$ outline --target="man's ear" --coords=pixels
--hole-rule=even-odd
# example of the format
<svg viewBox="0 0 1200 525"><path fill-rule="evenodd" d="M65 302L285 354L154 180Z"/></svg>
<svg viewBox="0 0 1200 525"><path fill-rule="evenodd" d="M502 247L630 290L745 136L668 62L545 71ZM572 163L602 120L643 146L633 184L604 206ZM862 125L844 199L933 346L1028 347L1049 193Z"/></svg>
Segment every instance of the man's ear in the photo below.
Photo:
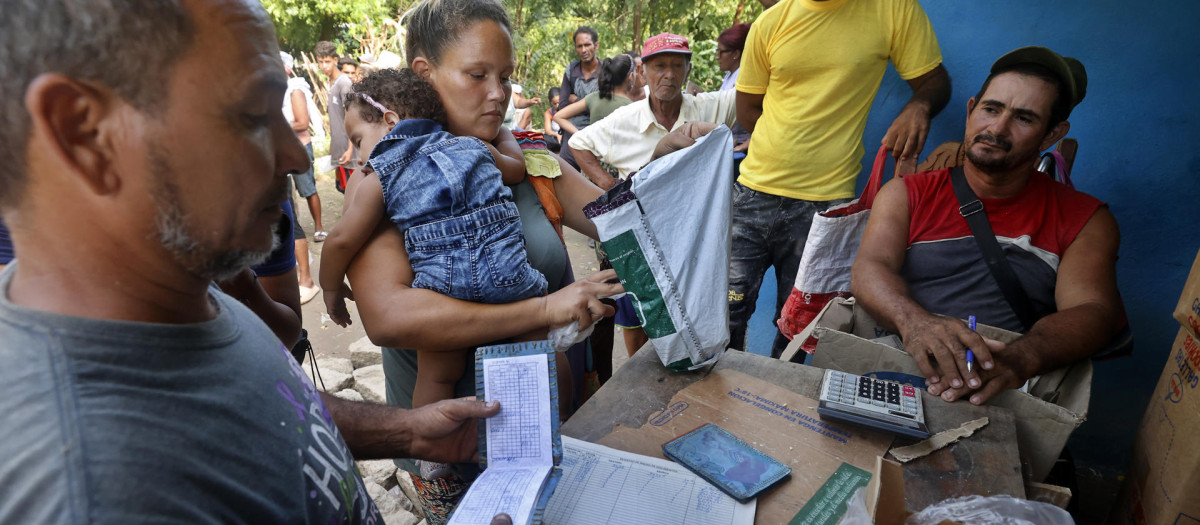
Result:
<svg viewBox="0 0 1200 525"><path fill-rule="evenodd" d="M35 78L26 90L25 103L31 119L30 151L37 151L38 159L59 172L84 183L96 194L110 193L120 188L120 181L112 167L117 126L111 120L117 117L113 111L118 97L109 90L88 85L58 73L46 73Z"/></svg>
<svg viewBox="0 0 1200 525"><path fill-rule="evenodd" d="M978 100L974 97L972 97L968 99L967 104L967 111L968 115L972 112Z"/></svg>
<svg viewBox="0 0 1200 525"><path fill-rule="evenodd" d="M1069 132L1070 126L1069 121L1062 121L1049 130L1045 136L1039 148L1039 151L1045 151L1064 137Z"/></svg>
<svg viewBox="0 0 1200 525"><path fill-rule="evenodd" d="M432 71L432 65L425 56L417 56L413 61L410 67L418 76L428 82L429 81L429 77Z"/></svg>

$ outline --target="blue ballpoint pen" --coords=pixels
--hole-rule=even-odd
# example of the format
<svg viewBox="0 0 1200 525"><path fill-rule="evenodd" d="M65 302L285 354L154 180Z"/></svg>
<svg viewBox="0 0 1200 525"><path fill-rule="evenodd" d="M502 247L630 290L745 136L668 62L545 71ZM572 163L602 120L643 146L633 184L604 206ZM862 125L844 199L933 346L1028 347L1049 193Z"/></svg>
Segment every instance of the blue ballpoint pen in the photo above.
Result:
<svg viewBox="0 0 1200 525"><path fill-rule="evenodd" d="M974 355L972 350L967 349L966 354L966 363L967 369L969 373L973 371L973 366L975 359ZM976 318L973 314L968 317L968 323L970 330L975 331L976 329Z"/></svg>

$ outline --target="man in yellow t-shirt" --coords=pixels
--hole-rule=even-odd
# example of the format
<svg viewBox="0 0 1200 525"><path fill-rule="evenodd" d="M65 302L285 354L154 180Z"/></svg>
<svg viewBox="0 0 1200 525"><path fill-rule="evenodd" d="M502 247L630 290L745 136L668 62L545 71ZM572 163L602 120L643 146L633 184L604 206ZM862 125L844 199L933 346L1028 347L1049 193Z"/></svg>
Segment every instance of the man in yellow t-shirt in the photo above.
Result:
<svg viewBox="0 0 1200 525"><path fill-rule="evenodd" d="M736 88L738 121L753 135L734 190L733 235L729 285L731 347L743 349L747 322L753 311L765 269L775 265L778 284L776 318L791 289L814 213L852 198L863 152L862 138L867 116L889 60L912 88L914 94L882 139L897 158L915 159L923 147L931 117L943 108L950 97L950 83L931 24L916 0L784 0L762 14L752 25L745 47ZM772 353L777 358L788 341L777 335Z"/></svg>

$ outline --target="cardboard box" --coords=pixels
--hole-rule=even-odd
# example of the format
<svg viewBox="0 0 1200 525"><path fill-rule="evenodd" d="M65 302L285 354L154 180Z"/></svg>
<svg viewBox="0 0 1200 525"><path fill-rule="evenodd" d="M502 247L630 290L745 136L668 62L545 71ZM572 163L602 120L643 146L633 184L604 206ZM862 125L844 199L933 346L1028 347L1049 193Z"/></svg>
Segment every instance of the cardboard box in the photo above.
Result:
<svg viewBox="0 0 1200 525"><path fill-rule="evenodd" d="M1179 301L1174 312L1174 318L1186 329L1195 336L1200 336L1200 254L1198 254L1190 271L1189 277L1185 284Z"/></svg>
<svg viewBox="0 0 1200 525"><path fill-rule="evenodd" d="M998 395L991 401L992 405L1011 409L1016 416L1017 436L1023 472L1031 481L1042 481L1055 463L1072 432L1085 421L1089 403L1092 378L1092 366L1089 359L1071 366L1032 379L1029 393L1013 390ZM912 383L923 383L924 378L912 358L903 351L888 345L883 338L889 334L851 299L835 299L817 319L813 334L819 339L812 366ZM987 337L1006 342L1014 341L1019 334L980 324L977 331Z"/></svg>
<svg viewBox="0 0 1200 525"><path fill-rule="evenodd" d="M647 424L634 428L619 425L609 434L597 440L599 444L652 457L663 458L661 445L705 423L715 423L758 449L792 468L792 476L759 494L755 522L761 524L788 523L805 510L815 524L837 523L836 507L852 494L855 487L849 483L869 476L878 456L885 454L894 437L890 434L849 428L821 420L816 411L817 402L785 388L734 370L716 370L703 379L685 388L674 395L664 410L648 419ZM819 502L812 500L836 473L843 473L847 482L826 490Z"/></svg>
<svg viewBox="0 0 1200 525"><path fill-rule="evenodd" d="M1131 463L1116 506L1110 515L1110 524L1193 524L1200 523L1200 325L1200 255L1198 255L1175 311L1175 318L1183 325L1173 343L1163 372L1151 397L1135 442Z"/></svg>
<svg viewBox="0 0 1200 525"><path fill-rule="evenodd" d="M866 504L871 517L876 525L903 525L904 521L912 514L906 509L904 480L902 467L899 463L878 456L871 481L867 487Z"/></svg>

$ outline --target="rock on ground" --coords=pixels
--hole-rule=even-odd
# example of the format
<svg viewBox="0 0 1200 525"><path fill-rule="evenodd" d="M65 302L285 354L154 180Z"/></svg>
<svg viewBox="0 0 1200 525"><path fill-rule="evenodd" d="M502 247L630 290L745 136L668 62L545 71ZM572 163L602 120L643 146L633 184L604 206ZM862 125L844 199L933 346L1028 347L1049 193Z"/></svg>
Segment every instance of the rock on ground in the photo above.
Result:
<svg viewBox="0 0 1200 525"><path fill-rule="evenodd" d="M401 469L397 469L395 475L396 480L398 483L398 487L401 491L409 499L410 505L407 507L411 508L413 513L419 517L424 518L424 512L420 504L420 498L409 474L405 471Z"/></svg>
<svg viewBox="0 0 1200 525"><path fill-rule="evenodd" d="M334 396L343 399L350 401L360 402L364 401L362 395L352 388L348 388L343 390L333 393Z"/></svg>
<svg viewBox="0 0 1200 525"><path fill-rule="evenodd" d="M376 346L370 341L368 337L364 336L349 346L353 368L357 369L382 363L382 355L380 347Z"/></svg>
<svg viewBox="0 0 1200 525"><path fill-rule="evenodd" d="M360 393L365 401L373 403L382 404L386 404L385 383L383 367L379 364L357 369L354 372L354 389Z"/></svg>
<svg viewBox="0 0 1200 525"><path fill-rule="evenodd" d="M329 357L330 358L319 358L316 362L319 370L323 373L327 370L333 370L347 374L352 374L355 367L350 359Z"/></svg>
<svg viewBox="0 0 1200 525"><path fill-rule="evenodd" d="M368 494L375 503L386 525L416 525L421 519L404 509L399 499L391 494L381 486L371 482L367 482L366 485Z"/></svg>
<svg viewBox="0 0 1200 525"><path fill-rule="evenodd" d="M386 489L396 486L398 482L395 476L397 468L391 460L383 459L385 460L368 460L358 461L357 464L361 477L368 483L374 483L379 485Z"/></svg>
<svg viewBox="0 0 1200 525"><path fill-rule="evenodd" d="M318 373L321 380L314 376L310 367L305 367L305 372L316 387L320 390L327 392L337 392L351 387L355 381L355 377L349 373L342 372L332 369L322 368L318 368ZM320 367L320 361L318 361L318 367ZM324 388L321 387L324 383Z"/></svg>

